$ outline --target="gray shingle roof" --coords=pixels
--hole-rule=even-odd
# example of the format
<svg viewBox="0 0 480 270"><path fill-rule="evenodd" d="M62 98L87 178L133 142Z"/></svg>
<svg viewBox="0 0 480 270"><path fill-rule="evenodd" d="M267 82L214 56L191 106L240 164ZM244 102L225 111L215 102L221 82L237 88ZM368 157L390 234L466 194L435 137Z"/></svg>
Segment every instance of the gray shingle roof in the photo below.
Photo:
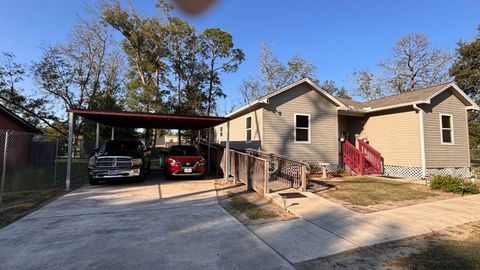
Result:
<svg viewBox="0 0 480 270"><path fill-rule="evenodd" d="M450 82L437 85L408 92L393 95L369 101L365 102L360 102L346 99L342 98L337 98L347 106L351 106L357 109L361 109L370 107L371 109L386 107L401 104L413 102L423 100L425 100L443 88L450 83Z"/></svg>

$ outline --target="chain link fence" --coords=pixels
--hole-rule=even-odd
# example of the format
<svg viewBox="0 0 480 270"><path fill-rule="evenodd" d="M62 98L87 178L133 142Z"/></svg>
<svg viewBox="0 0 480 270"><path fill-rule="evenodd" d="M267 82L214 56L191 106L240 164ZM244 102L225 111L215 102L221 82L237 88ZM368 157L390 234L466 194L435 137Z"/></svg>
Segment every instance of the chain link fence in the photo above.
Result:
<svg viewBox="0 0 480 270"><path fill-rule="evenodd" d="M55 190L61 190L65 188L65 182L67 162L67 143L66 139L52 136L23 132L7 130L0 130L0 175L1 179L0 188L0 203L6 199L11 200L26 194L39 193L54 189ZM88 182L88 159L94 147L94 142L88 141L81 136L75 139L72 164L71 182L73 187L81 185Z"/></svg>

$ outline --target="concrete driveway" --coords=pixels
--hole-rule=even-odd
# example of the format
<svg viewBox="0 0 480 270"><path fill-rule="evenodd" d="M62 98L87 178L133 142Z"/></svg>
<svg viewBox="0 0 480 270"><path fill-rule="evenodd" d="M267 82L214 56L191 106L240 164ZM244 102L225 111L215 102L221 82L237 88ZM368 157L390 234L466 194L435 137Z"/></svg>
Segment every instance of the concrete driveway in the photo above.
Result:
<svg viewBox="0 0 480 270"><path fill-rule="evenodd" d="M213 180L164 181L157 175L152 175L146 183L114 184L80 188L20 220L0 230L0 269L6 269L294 269L291 265L219 206L214 189Z"/></svg>

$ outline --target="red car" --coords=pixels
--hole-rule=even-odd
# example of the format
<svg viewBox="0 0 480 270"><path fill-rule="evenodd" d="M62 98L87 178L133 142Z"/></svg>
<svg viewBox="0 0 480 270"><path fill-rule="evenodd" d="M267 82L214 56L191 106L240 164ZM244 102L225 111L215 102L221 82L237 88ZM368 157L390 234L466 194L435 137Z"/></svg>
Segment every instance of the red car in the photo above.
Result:
<svg viewBox="0 0 480 270"><path fill-rule="evenodd" d="M200 155L199 151L193 146L189 145L177 145L171 147L169 152L166 158L166 165L165 176L168 180L175 176L193 176L197 177L201 179L205 177L205 162L204 158Z"/></svg>

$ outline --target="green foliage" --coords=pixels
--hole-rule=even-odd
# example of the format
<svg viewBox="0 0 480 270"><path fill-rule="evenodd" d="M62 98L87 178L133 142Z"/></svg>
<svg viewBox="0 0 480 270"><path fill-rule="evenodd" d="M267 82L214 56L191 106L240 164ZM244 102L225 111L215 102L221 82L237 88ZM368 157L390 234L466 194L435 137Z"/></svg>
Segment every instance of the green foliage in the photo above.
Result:
<svg viewBox="0 0 480 270"><path fill-rule="evenodd" d="M207 110L206 114L210 115L212 111L216 106L216 98L225 97L225 95L221 86L220 73L227 73L236 72L243 61L245 56L242 50L234 47L233 38L229 33L217 28L208 28L200 36L200 45L205 63L208 68L206 75L208 87L207 102Z"/></svg>
<svg viewBox="0 0 480 270"><path fill-rule="evenodd" d="M475 194L479 193L479 186L471 182L465 182L462 178L451 176L450 175L446 176L437 175L431 180L430 185L431 189L436 190L441 190L445 192L462 193L462 182L463 184L465 193L470 193Z"/></svg>
<svg viewBox="0 0 480 270"><path fill-rule="evenodd" d="M478 100L480 92L480 27L479 25L477 36L473 41L469 42L460 42L456 45L458 46L456 50L457 54L453 64L449 71L450 75L454 77L455 81L459 86L462 89L469 95L473 97Z"/></svg>
<svg viewBox="0 0 480 270"><path fill-rule="evenodd" d="M480 101L480 27L479 25L477 35L475 39L469 42L460 42L457 44L456 55L454 62L449 71L451 76L454 77L455 81L462 90L476 101ZM480 115L478 112L469 112L469 124L470 146L472 149L476 149L480 144L480 123L479 125Z"/></svg>
<svg viewBox="0 0 480 270"><path fill-rule="evenodd" d="M193 26L179 18L170 15L170 11L173 7L164 1L158 1L157 7L167 19L164 23L160 17L140 17L133 8L123 9L117 0L103 7L103 17L107 23L123 35L123 48L128 60L129 66L127 89L127 104L129 108L140 111L149 112L166 112L182 114L201 114L208 115L215 110L217 99L225 96L221 84L221 74L237 71L239 64L244 60L244 53L239 49L234 47L232 36L228 33L217 28L206 29L203 33L198 33Z"/></svg>
<svg viewBox="0 0 480 270"><path fill-rule="evenodd" d="M30 123L36 126L40 126L40 124L46 125L53 129L58 133L62 134L62 130L57 128L56 123L58 123L58 118L53 114L49 105L49 99L42 97L34 97L28 96L23 93L23 89L19 85L24 81L27 71L25 66L17 62L13 54L3 52L0 58L0 104L17 114L21 116Z"/></svg>
<svg viewBox="0 0 480 270"><path fill-rule="evenodd" d="M347 173L347 172L346 168L342 167L338 167L336 171L338 175L339 174L343 174Z"/></svg>

